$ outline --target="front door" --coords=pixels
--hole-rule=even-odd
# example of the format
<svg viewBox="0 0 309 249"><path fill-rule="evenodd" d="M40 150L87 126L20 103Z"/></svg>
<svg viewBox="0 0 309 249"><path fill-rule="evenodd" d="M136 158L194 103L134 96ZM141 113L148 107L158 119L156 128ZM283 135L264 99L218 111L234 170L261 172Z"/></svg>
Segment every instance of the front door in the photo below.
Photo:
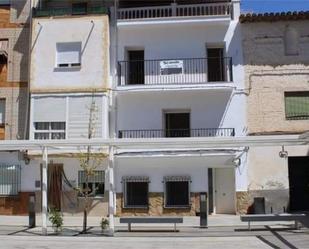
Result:
<svg viewBox="0 0 309 249"><path fill-rule="evenodd" d="M289 157L288 160L289 175L290 195L290 211L309 211L309 157Z"/></svg>
<svg viewBox="0 0 309 249"><path fill-rule="evenodd" d="M215 180L215 207L216 213L221 214L235 214L235 176L234 169L232 168L216 168L215 170L214 168Z"/></svg>
<svg viewBox="0 0 309 249"><path fill-rule="evenodd" d="M48 207L54 209L61 210L61 199L62 187L62 183L63 165L61 164L49 164L48 167Z"/></svg>

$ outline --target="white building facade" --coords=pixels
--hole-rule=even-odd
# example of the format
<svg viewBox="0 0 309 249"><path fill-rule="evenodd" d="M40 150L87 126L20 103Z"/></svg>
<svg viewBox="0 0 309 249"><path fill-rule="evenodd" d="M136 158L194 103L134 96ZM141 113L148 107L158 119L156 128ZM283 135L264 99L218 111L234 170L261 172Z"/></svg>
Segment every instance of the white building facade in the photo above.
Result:
<svg viewBox="0 0 309 249"><path fill-rule="evenodd" d="M109 94L107 90L109 83L109 20L105 6L99 1L90 1L82 3L72 3L68 1L41 1L34 10L32 22L32 43L30 73L30 87L31 97L30 101L29 140L67 140L97 138L109 138L108 114L109 110ZM56 208L67 214L83 214L83 200L75 189L85 189L85 173L80 166L80 159L83 153L88 147L81 145L74 148L49 150L47 177L48 187L47 192L49 208ZM89 215L102 216L107 215L107 201L104 197L105 191L105 172L107 165L107 159L103 159L96 169L95 175L91 177L88 187L93 195L92 202L93 209L89 210ZM41 211L41 182L40 169L42 162L42 151L27 153L30 161L27 171L28 177L23 178L27 183L25 187L27 191L36 193L36 200L37 210ZM101 149L104 155L105 150Z"/></svg>
<svg viewBox="0 0 309 249"><path fill-rule="evenodd" d="M111 43L116 44L114 54L116 76L113 87L117 90L114 96L115 110L114 136L123 139L177 138L180 144L189 137L211 137L246 136L246 120L245 97L242 91L244 87L244 75L242 59L241 35L238 21L239 13L239 1L225 1L214 3L210 1L202 1L192 4L188 2L175 3L171 2L161 6L135 6L125 1L119 1L117 9L110 13L117 13L117 20L111 23L111 30L115 32L111 36ZM211 149L203 148L191 150L187 149L163 149L115 150L115 188L117 203L117 215L165 215L170 214L195 215L199 214L199 197L201 192L208 192L210 213L236 213L236 192L246 189L247 164L245 160L246 148L233 147L235 148Z"/></svg>

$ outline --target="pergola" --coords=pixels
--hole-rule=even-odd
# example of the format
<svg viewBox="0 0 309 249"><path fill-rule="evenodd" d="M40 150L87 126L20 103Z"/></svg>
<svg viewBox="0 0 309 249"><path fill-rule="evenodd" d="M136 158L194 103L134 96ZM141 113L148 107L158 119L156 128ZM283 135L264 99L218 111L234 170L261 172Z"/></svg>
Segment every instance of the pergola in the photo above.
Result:
<svg viewBox="0 0 309 249"><path fill-rule="evenodd" d="M183 149L189 150L200 149L208 149L242 147L254 147L277 146L292 146L309 145L309 132L298 135L271 135L235 137L212 137L178 138L124 139L92 139L52 140L9 140L0 142L0 152L15 151L39 151L42 156L42 234L47 235L47 171L49 150L69 148L79 148L82 146L91 146L108 148L108 174L109 184L108 188L109 194L109 216L110 228L113 233L114 229L114 210L115 206L114 199L114 153L115 149L132 149L137 150L141 149L145 150L150 149L164 149L168 150Z"/></svg>

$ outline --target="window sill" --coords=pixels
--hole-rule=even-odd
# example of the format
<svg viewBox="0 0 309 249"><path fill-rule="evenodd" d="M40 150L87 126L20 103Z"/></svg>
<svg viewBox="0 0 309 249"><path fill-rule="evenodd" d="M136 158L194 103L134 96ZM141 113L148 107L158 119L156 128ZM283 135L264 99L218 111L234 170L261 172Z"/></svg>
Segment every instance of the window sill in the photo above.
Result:
<svg viewBox="0 0 309 249"><path fill-rule="evenodd" d="M96 200L102 200L105 198L102 196L88 196L89 199ZM78 199L83 199L86 197L78 196Z"/></svg>
<svg viewBox="0 0 309 249"><path fill-rule="evenodd" d="M191 209L191 205L184 205L182 206L164 206L164 209Z"/></svg>
<svg viewBox="0 0 309 249"><path fill-rule="evenodd" d="M81 70L81 66L77 66L73 67L56 67L54 68L54 72L72 72L79 71Z"/></svg>
<svg viewBox="0 0 309 249"><path fill-rule="evenodd" d="M147 206L123 206L123 209L149 209L149 207Z"/></svg>

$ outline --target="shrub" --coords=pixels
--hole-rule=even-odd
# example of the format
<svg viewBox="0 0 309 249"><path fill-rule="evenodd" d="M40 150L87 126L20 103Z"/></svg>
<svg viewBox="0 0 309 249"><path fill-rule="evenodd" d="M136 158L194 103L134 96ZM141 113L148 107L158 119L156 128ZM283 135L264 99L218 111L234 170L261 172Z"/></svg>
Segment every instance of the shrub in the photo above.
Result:
<svg viewBox="0 0 309 249"><path fill-rule="evenodd" d="M63 218L61 212L59 210L55 209L51 209L49 213L49 220L52 224L53 227L56 232L57 232L62 229L63 222Z"/></svg>
<svg viewBox="0 0 309 249"><path fill-rule="evenodd" d="M104 218L102 218L100 224L102 231L104 230L108 227L109 223L108 219Z"/></svg>

